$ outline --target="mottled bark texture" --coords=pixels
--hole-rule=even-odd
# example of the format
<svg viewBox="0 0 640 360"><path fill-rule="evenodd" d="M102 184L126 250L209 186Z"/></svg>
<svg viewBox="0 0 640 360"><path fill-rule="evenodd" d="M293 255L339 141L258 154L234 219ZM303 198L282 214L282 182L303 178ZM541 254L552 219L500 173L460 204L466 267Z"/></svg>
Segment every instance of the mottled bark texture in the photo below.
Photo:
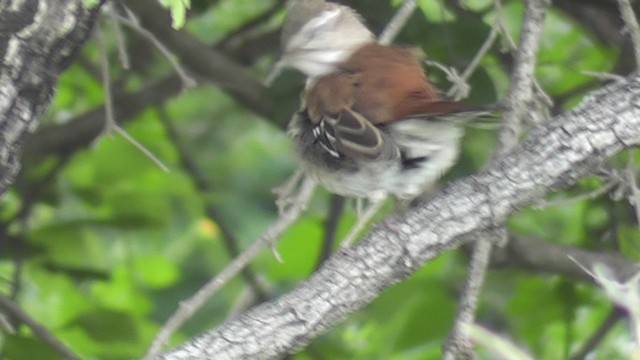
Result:
<svg viewBox="0 0 640 360"><path fill-rule="evenodd" d="M409 276L426 262L447 250L474 239L487 233L504 223L510 214L553 190L573 184L580 178L592 172L603 162L627 148L640 145L640 78L632 78L611 84L587 97L581 106L534 130L525 142L490 163L484 172L450 184L433 200L409 212L405 217L386 220L353 249L336 254L313 276L294 290L270 302L261 305L164 355L165 359L266 359L279 358L300 348L350 314L368 304L386 288ZM429 321L429 313L424 313L424 321Z"/></svg>
<svg viewBox="0 0 640 360"><path fill-rule="evenodd" d="M38 124L38 118L50 103L58 76L68 66L77 50L81 47L88 36L94 23L98 8L86 9L81 0L0 0L0 196L5 193L20 168L19 159L21 146L26 135L34 131Z"/></svg>

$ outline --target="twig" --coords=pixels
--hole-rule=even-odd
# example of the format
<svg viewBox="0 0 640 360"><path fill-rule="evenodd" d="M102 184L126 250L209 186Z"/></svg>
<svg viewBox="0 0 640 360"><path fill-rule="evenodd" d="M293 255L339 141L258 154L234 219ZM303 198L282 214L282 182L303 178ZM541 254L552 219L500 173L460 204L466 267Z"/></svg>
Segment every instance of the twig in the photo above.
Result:
<svg viewBox="0 0 640 360"><path fill-rule="evenodd" d="M101 74L103 86L103 91L105 99L104 105L105 107L105 125L103 133L111 136L114 131L118 133L158 166L158 167L167 173L170 169L150 151L132 137L122 128L116 122L114 114L111 84L109 72L109 63L103 34L101 28L97 26L96 35L98 40L100 51Z"/></svg>
<svg viewBox="0 0 640 360"><path fill-rule="evenodd" d="M518 48L514 40L509 33L506 25L503 20L502 9L502 0L495 0L495 8L496 18L495 20L496 24L500 30L504 44L509 52L514 51Z"/></svg>
<svg viewBox="0 0 640 360"><path fill-rule="evenodd" d="M583 265L573 257L568 257L573 261L585 272L591 276L601 288L609 300L626 311L628 315L632 333L635 341L636 347L640 350L640 272L625 280L621 280L617 279L611 269L605 265L601 264L595 264L592 271Z"/></svg>
<svg viewBox="0 0 640 360"><path fill-rule="evenodd" d="M65 358L71 360L79 360L82 358L76 354L63 343L59 340L47 329L26 313L15 303L11 300L3 296L0 296L0 306L6 309L6 311L26 325L32 330L34 334L40 338Z"/></svg>
<svg viewBox="0 0 640 360"><path fill-rule="evenodd" d="M277 195L276 206L277 206L279 215L281 215L291 206L295 203L296 199L292 195L303 178L305 174L302 169L298 169L283 184L271 190L273 194Z"/></svg>
<svg viewBox="0 0 640 360"><path fill-rule="evenodd" d="M360 233L374 216L377 214L389 197L385 195L385 196L379 199L371 200L367 201L367 205L365 209L359 208L357 210L357 218L355 224L351 228L341 244L341 249L349 249ZM356 203L362 205L365 199L358 198Z"/></svg>
<svg viewBox="0 0 640 360"><path fill-rule="evenodd" d="M547 201L543 199L536 203L533 207L537 209L543 209L553 207L560 207L572 203L579 201L586 200L590 200L595 199L608 192L615 187L619 185L619 182L615 180L612 180L594 190L567 199L563 199L552 201Z"/></svg>
<svg viewBox="0 0 640 360"><path fill-rule="evenodd" d="M623 318L623 314L621 310L617 308L613 308L607 317L594 333L591 336L573 356L571 356L571 360L584 360L587 356L590 353L598 346L613 327Z"/></svg>
<svg viewBox="0 0 640 360"><path fill-rule="evenodd" d="M394 15L383 30L378 39L378 42L383 45L388 45L392 43L398 34L405 25L415 10L417 6L417 0L404 0L402 5L398 11Z"/></svg>
<svg viewBox="0 0 640 360"><path fill-rule="evenodd" d="M426 60L425 63L430 66L434 66L441 70L446 75L448 80L453 84L450 89L447 93L448 96L453 95L456 101L461 99L467 97L470 91L470 87L466 81L457 72L455 68L446 66L436 61L430 60Z"/></svg>
<svg viewBox="0 0 640 360"><path fill-rule="evenodd" d="M496 356L495 359L522 360L533 360L535 359L517 346L517 345L486 328L477 325L471 324L468 331L471 339L480 346L484 346L488 350Z"/></svg>
<svg viewBox="0 0 640 360"><path fill-rule="evenodd" d="M633 206L635 210L636 220L640 227L640 190L638 186L636 174L637 168L634 163L635 154L636 152L635 150L631 150L629 156L627 166L624 172L625 172L628 183L627 184L630 190L630 194L628 199L629 203Z"/></svg>
<svg viewBox="0 0 640 360"><path fill-rule="evenodd" d="M475 321L475 312L477 307L477 303L484 281L486 272L489 265L492 251L493 243L489 238L494 238L499 243L504 243L507 237L505 228L501 228L493 231L488 235L475 233L478 238L475 242L473 251L469 267L469 273L458 306L458 311L453 328L444 349L444 353L442 359L448 360L467 359L475 358L471 345L470 338L470 330Z"/></svg>
<svg viewBox="0 0 640 360"><path fill-rule="evenodd" d="M153 359L176 330L199 309L214 294L240 271L266 247L271 246L279 239L283 232L297 220L308 204L316 186L316 182L309 177L305 177L300 187L296 202L286 209L280 216L277 221L268 228L266 232L249 247L240 254L226 267L189 299L180 303L179 309L170 317L157 334L148 351L145 359Z"/></svg>
<svg viewBox="0 0 640 360"><path fill-rule="evenodd" d="M455 68L445 66L435 61L429 60L424 62L428 65L437 67L444 72L448 80L453 84L447 92L446 96L457 101L468 97L470 90L470 86L467 81L477 68L483 58L493 45L498 35L501 31L500 27L496 22L493 26L489 35L474 57L461 75L458 74Z"/></svg>
<svg viewBox="0 0 640 360"><path fill-rule="evenodd" d="M636 71L640 71L640 27L629 0L617 0L621 15L622 18L625 23L626 29L630 36L632 41L636 64Z"/></svg>
<svg viewBox="0 0 640 360"><path fill-rule="evenodd" d="M169 172L170 171L167 165L166 165L151 152L135 139L130 135L120 126L116 125L113 129L124 138L141 152L148 158L154 162L159 168L165 172Z"/></svg>
<svg viewBox="0 0 640 360"><path fill-rule="evenodd" d="M96 30L96 36L100 53L101 78L103 86L105 113L105 121L103 133L112 136L114 128L117 127L114 115L110 77L109 72L109 64L106 47L107 47L101 27L97 25Z"/></svg>
<svg viewBox="0 0 640 360"><path fill-rule="evenodd" d="M7 333L12 335L16 333L15 329L11 323L3 313L0 313L0 329Z"/></svg>
<svg viewBox="0 0 640 360"><path fill-rule="evenodd" d="M536 54L540 44L540 38L548 4L547 0L527 0L521 31L520 42L515 57L515 66L511 75L509 91L505 100L505 110L503 114L503 125L499 133L500 147L495 155L502 155L509 151L517 144L521 131L522 118L531 110L528 105L534 101L533 93L535 74Z"/></svg>
<svg viewBox="0 0 640 360"><path fill-rule="evenodd" d="M501 0L496 0L495 3L496 20L496 24L499 29L508 51L514 51L518 48L514 40L509 33L503 20L501 15L502 11L502 7ZM544 90L536 78L534 76L533 80L534 88L534 94L545 104L550 106L554 103L551 98Z"/></svg>
<svg viewBox="0 0 640 360"><path fill-rule="evenodd" d="M493 45L496 39L499 32L499 28L494 25L489 35L485 41L472 60L466 68L460 77L462 81L466 83L478 66L483 58ZM457 87L454 82L454 86L451 87L447 93L447 96L453 98L457 100L468 97L468 90L466 93Z"/></svg>
<svg viewBox="0 0 640 360"><path fill-rule="evenodd" d="M611 73L599 72L584 70L583 70L579 72L585 75L594 77L602 81L604 81L608 80L620 82L625 80L625 77L623 76Z"/></svg>
<svg viewBox="0 0 640 360"><path fill-rule="evenodd" d="M110 18L114 33L118 50L119 57L121 65L124 69L129 70L130 68L130 60L126 48L123 32L119 22L116 16L116 12L114 8L115 4L113 3L108 3L104 8L108 14Z"/></svg>
<svg viewBox="0 0 640 360"><path fill-rule="evenodd" d="M251 34L258 30L266 23L278 12L285 2L284 0L277 0L267 9L252 19L245 22L239 27L229 32L220 40L215 45L216 48L223 48L237 39L237 38L246 33Z"/></svg>
<svg viewBox="0 0 640 360"><path fill-rule="evenodd" d="M184 88L187 89L195 87L197 83L193 78L189 76L179 63L174 55L165 47L163 43L156 38L150 31L141 26L140 22L132 11L125 7L128 19L114 12L114 17L120 21L123 24L131 28L150 41L170 63L182 81Z"/></svg>
<svg viewBox="0 0 640 360"><path fill-rule="evenodd" d="M336 240L337 229L341 218L344 213L345 205L345 198L335 194L331 196L329 210L327 217L324 224L324 237L322 243L322 247L317 259L313 270L318 270L323 263L329 258Z"/></svg>

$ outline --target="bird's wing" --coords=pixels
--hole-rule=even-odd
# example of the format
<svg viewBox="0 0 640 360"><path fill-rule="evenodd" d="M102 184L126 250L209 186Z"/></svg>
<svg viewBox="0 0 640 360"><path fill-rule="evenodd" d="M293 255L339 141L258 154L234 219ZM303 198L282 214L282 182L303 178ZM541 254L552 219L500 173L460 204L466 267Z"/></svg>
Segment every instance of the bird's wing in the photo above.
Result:
<svg viewBox="0 0 640 360"><path fill-rule="evenodd" d="M391 144L385 143L384 136L379 128L370 123L365 117L349 108L345 108L333 116L323 116L318 125L314 130L314 135L316 139L328 152L337 157L346 156L355 159L367 159L371 160L381 158L379 157L392 155L393 149L390 149Z"/></svg>

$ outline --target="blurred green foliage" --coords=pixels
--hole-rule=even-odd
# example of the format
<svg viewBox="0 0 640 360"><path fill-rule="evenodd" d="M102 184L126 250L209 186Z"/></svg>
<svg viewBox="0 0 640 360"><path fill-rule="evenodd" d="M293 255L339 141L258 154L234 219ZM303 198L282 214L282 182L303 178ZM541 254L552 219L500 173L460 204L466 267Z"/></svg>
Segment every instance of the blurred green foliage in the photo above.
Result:
<svg viewBox="0 0 640 360"><path fill-rule="evenodd" d="M287 136L282 129L299 98L294 93L276 107L274 119L264 119L244 109L213 85L202 85L147 110L126 125L126 130L171 169L167 174L120 136L103 136L88 147L73 154L56 175L35 191L32 187L54 170L61 158L57 153L25 170L22 179L0 203L0 220L9 226L6 232L19 243L11 251L0 255L0 288L5 295L14 292L25 311L81 356L88 359L130 359L142 356L159 327L184 299L188 297L228 263L231 256L220 226L230 228L242 249L255 240L276 217L275 197L270 190L285 181L296 167ZM467 258L462 253L447 253L427 265L413 276L383 293L375 302L323 336L293 358L300 359L436 359L453 322L458 293L465 279ZM519 269L490 273L478 314L480 321L510 332L512 339L540 359L563 359L586 340L612 308L599 289L555 276L538 276ZM551 200L567 200L562 206L523 209L508 222L514 235L594 249L618 249L630 259L640 259L639 230L629 208L604 198L570 201L574 197L603 185L597 178L586 179L566 192L553 194ZM563 102L566 109L576 104L594 80L582 71L611 72L619 50L599 43L579 24L554 8L547 17L537 71L539 83L552 97L570 97ZM491 0L463 1L469 12L460 12L439 2L424 0L397 42L419 45L431 59L463 69L490 32L496 16ZM253 262L252 268L272 298L294 287L310 275L319 260L329 195L320 190L304 218L287 231L277 248L284 261L280 263L267 251ZM274 1L221 0L207 7L200 3L183 28L211 45L274 5ZM100 105L104 99L100 80L87 67L76 63L60 78L57 95L43 123L49 126L63 125L68 119ZM249 286L239 277L223 288L172 340L173 345L213 327L234 314ZM504 62L505 52L491 51L471 79L471 104L491 104L506 94L509 74ZM464 141L464 154L446 180L474 173L490 158L496 142L494 130L470 128ZM9 360L62 358L23 325L15 335L0 335L0 357ZM139 89L150 75L171 69L160 55L148 59L147 73L125 73L118 62L115 41L109 39L113 76L125 82L123 89ZM628 328L619 323L592 359L624 359L622 343L629 340ZM505 1L500 15L512 36L517 40L523 7L520 1ZM180 162L180 150L190 154L212 187L204 194ZM160 1L171 10L174 28L182 28L190 1ZM301 78L285 73L272 91L283 96L302 87ZM255 65L256 76L262 76L277 54L275 50ZM440 71L432 67L428 73L441 89L451 86ZM96 44L88 44L81 56L84 62L97 62ZM168 133L163 115L175 126L183 142L179 146ZM355 217L349 207L338 234L344 234ZM267 28L276 29L283 13L279 10ZM212 220L204 209L213 206L222 216ZM376 18L389 20L391 13L376 13ZM374 5L391 9L386 1ZM28 205L28 216L19 214Z"/></svg>

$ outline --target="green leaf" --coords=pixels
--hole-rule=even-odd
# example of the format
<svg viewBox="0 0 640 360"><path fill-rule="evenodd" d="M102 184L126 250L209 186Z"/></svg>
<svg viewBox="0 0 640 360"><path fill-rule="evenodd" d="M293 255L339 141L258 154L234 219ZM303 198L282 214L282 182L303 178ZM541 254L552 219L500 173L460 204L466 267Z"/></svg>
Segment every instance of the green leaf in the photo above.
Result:
<svg viewBox="0 0 640 360"><path fill-rule="evenodd" d="M175 263L166 258L156 254L138 256L135 260L134 265L137 278L139 280L146 286L150 288L161 288L169 286L175 283L179 277L179 271Z"/></svg>
<svg viewBox="0 0 640 360"><path fill-rule="evenodd" d="M640 260L640 230L636 224L630 224L628 225L622 225L617 227L617 235L621 252L624 256L632 260L636 261Z"/></svg>
<svg viewBox="0 0 640 360"><path fill-rule="evenodd" d="M82 314L68 324L69 327L77 326L83 329L94 341L102 343L108 343L127 342L134 343L139 340L139 333L137 330L136 320L131 317L131 314L107 309L96 309L96 310Z"/></svg>
<svg viewBox="0 0 640 360"><path fill-rule="evenodd" d="M186 11L190 8L191 4L191 0L159 0L162 5L170 10L172 18L172 27L177 30L182 28L184 26L186 17Z"/></svg>
<svg viewBox="0 0 640 360"><path fill-rule="evenodd" d="M8 335L3 337L2 348L0 351L0 358L8 360L32 360L36 359L59 360L64 360L65 358L43 341L29 336L21 335Z"/></svg>
<svg viewBox="0 0 640 360"><path fill-rule="evenodd" d="M94 7L99 4L100 0L82 0L83 4L86 8L90 9Z"/></svg>

